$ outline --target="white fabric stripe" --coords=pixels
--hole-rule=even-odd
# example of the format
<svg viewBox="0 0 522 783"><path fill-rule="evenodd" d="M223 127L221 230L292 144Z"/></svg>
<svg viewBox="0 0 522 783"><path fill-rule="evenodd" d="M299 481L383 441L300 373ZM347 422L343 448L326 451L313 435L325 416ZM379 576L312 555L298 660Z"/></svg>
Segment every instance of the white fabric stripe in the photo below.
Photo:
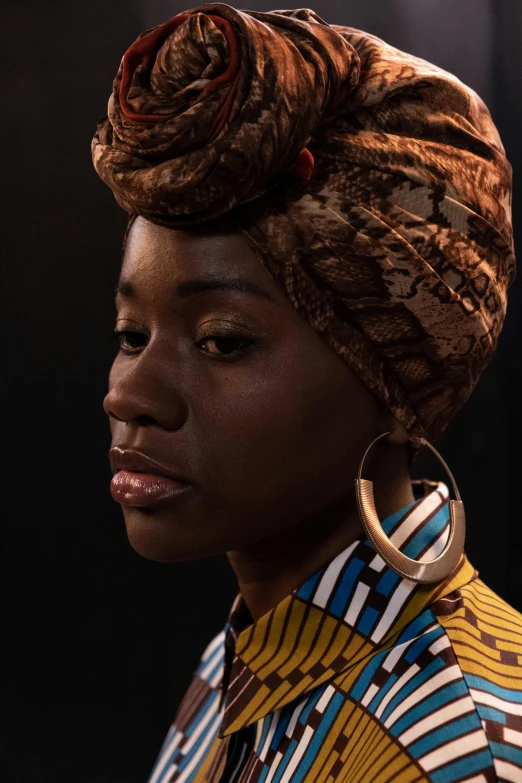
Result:
<svg viewBox="0 0 522 783"><path fill-rule="evenodd" d="M257 754L259 749L258 747L260 742L264 725L265 720L269 720L266 716L258 720L256 724L256 733L254 746Z"/></svg>
<svg viewBox="0 0 522 783"><path fill-rule="evenodd" d="M272 717L271 723L269 729L263 748L259 757L261 761L264 761L276 728L278 723L281 712L281 708L273 712Z"/></svg>
<svg viewBox="0 0 522 783"><path fill-rule="evenodd" d="M470 778L466 778L459 783L488 783L486 778L483 774L479 774Z"/></svg>
<svg viewBox="0 0 522 783"><path fill-rule="evenodd" d="M419 721L401 734L396 740L401 744L407 746L428 732L461 715L475 711L475 704L470 696L464 696L457 701L440 708Z"/></svg>
<svg viewBox="0 0 522 783"><path fill-rule="evenodd" d="M378 572L382 571L385 565L385 562L379 554L376 554L369 564L369 567Z"/></svg>
<svg viewBox="0 0 522 783"><path fill-rule="evenodd" d="M270 783L275 773L284 754L278 750L270 767L269 772L265 780L265 783Z"/></svg>
<svg viewBox="0 0 522 783"><path fill-rule="evenodd" d="M309 698L309 694L306 694L302 700L297 706L293 712L286 730L285 735L290 738L292 737L296 725L300 715L305 706Z"/></svg>
<svg viewBox="0 0 522 783"><path fill-rule="evenodd" d="M241 667L239 669L239 673L232 679L230 681L227 688L227 692L229 692L235 683L243 673L243 671Z"/></svg>
<svg viewBox="0 0 522 783"><path fill-rule="evenodd" d="M330 684L325 690L323 694L319 700L315 708L319 713L323 713L327 705L335 693L335 688Z"/></svg>
<svg viewBox="0 0 522 783"><path fill-rule="evenodd" d="M370 702L374 696L379 690L379 685L378 687L375 683L371 683L366 692L361 700L361 704L366 707Z"/></svg>
<svg viewBox="0 0 522 783"><path fill-rule="evenodd" d="M449 489L448 485L441 481L438 485L437 489L444 499L444 501L448 500L450 495Z"/></svg>
<svg viewBox="0 0 522 783"><path fill-rule="evenodd" d="M493 707L501 711L507 712L514 715L522 715L522 704L508 701L493 694L478 689L470 688L470 693L476 702L482 704Z"/></svg>
<svg viewBox="0 0 522 783"><path fill-rule="evenodd" d="M351 554L360 542L359 540L356 540L346 549L341 552L330 564L321 579L313 597L313 603L318 606L324 608L327 604L342 568Z"/></svg>
<svg viewBox="0 0 522 783"><path fill-rule="evenodd" d="M230 701L227 705L227 709L240 697L243 692L248 686L254 677L256 675L252 674L251 674L250 678L247 681L241 690L232 701ZM227 689L227 695L230 691L230 684ZM236 677L234 681L238 679L238 677Z"/></svg>
<svg viewBox="0 0 522 783"><path fill-rule="evenodd" d="M391 543L398 548L402 545L411 534L438 508L445 504L438 491L434 490L428 495L422 499L418 506L411 511L410 515L405 518L398 526L390 538Z"/></svg>
<svg viewBox="0 0 522 783"><path fill-rule="evenodd" d="M428 634L439 625L435 623L424 629L421 633L409 640L394 646L384 660L382 666L386 670L391 672L397 662L402 655L412 643L427 634Z"/></svg>
<svg viewBox="0 0 522 783"><path fill-rule="evenodd" d="M358 582L357 586L344 619L349 625L354 626L358 616L362 608L370 590L370 587L362 582Z"/></svg>
<svg viewBox="0 0 522 783"><path fill-rule="evenodd" d="M168 759L172 754L178 745L183 736L182 732L176 731L175 735L170 743L166 746L164 751L162 752L152 775L148 781L148 783L157 783L157 782L164 771Z"/></svg>
<svg viewBox="0 0 522 783"><path fill-rule="evenodd" d="M288 783L294 772L298 764L305 752L310 740L313 735L314 731L310 726L306 726L304 733L290 760L285 772L281 779L281 783Z"/></svg>
<svg viewBox="0 0 522 783"><path fill-rule="evenodd" d="M212 670L218 663L219 659L224 660L224 649L218 649L211 655L210 655L206 664L202 670L200 674L200 678L206 681L208 676Z"/></svg>
<svg viewBox="0 0 522 783"><path fill-rule="evenodd" d="M209 682L209 686L212 688L216 688L222 679L224 672L224 658L221 662L221 666L217 670L213 678Z"/></svg>
<svg viewBox="0 0 522 783"><path fill-rule="evenodd" d="M190 776L194 770L199 764L201 760L206 754L217 733L221 719L221 715L218 714L211 726L203 741L191 760L176 779L176 783L184 783ZM173 770L179 766L177 765L173 765Z"/></svg>
<svg viewBox="0 0 522 783"><path fill-rule="evenodd" d="M419 562L427 562L437 557L442 552L446 545L449 535L450 527L449 522L440 532L436 539L432 543L428 550L423 555Z"/></svg>
<svg viewBox="0 0 522 783"><path fill-rule="evenodd" d="M375 718L379 719L382 714L391 700L400 690L420 669L419 665L413 663L407 671L402 674L383 698L380 703L374 714Z"/></svg>
<svg viewBox="0 0 522 783"><path fill-rule="evenodd" d="M522 748L522 732L517 731L513 729L507 727L503 727L503 732L504 740L509 743L517 746Z"/></svg>
<svg viewBox="0 0 522 783"><path fill-rule="evenodd" d="M445 649L451 645L451 642L447 634L444 634L438 638L430 645L428 649L434 656L444 649Z"/></svg>
<svg viewBox="0 0 522 783"><path fill-rule="evenodd" d="M217 712L215 708L219 700L219 695L217 692L213 701L210 705L205 716L196 726L187 742L182 747L182 754L184 757L188 755L202 733Z"/></svg>
<svg viewBox="0 0 522 783"><path fill-rule="evenodd" d="M392 595L386 608L371 636L371 640L377 643L381 641L383 637L389 629L397 615L402 608L409 594L417 586L415 581L402 578Z"/></svg>
<svg viewBox="0 0 522 783"><path fill-rule="evenodd" d="M417 761L422 766L425 771L431 771L442 765L480 749L489 746L487 737L482 729L479 729L467 735L459 737L449 742L421 757Z"/></svg>
<svg viewBox="0 0 522 783"><path fill-rule="evenodd" d="M171 743L172 740L178 732L178 730L175 725L171 725L165 737L157 757L158 759L162 755L167 746Z"/></svg>
<svg viewBox="0 0 522 783"><path fill-rule="evenodd" d="M443 600L445 603L450 604L457 603L461 601L462 599L459 597L452 599L451 599L446 596L439 600Z"/></svg>
<svg viewBox="0 0 522 783"><path fill-rule="evenodd" d="M497 758L495 761L495 769L500 781L509 781L509 783L522 783L522 769L507 761Z"/></svg>
<svg viewBox="0 0 522 783"><path fill-rule="evenodd" d="M220 644L224 642L225 638L225 631L223 630L209 643L203 654L201 658L201 662L204 662L215 650Z"/></svg>
<svg viewBox="0 0 522 783"><path fill-rule="evenodd" d="M384 727L389 728L404 713L421 700L437 689L463 676L459 665L455 664L437 673L426 681L414 691L396 707L384 722Z"/></svg>

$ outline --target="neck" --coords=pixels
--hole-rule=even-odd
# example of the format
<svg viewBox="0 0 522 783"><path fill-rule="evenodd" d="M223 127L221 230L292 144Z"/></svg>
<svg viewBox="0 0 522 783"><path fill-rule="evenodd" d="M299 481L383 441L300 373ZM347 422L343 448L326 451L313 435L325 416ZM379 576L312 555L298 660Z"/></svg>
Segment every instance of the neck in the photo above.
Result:
<svg viewBox="0 0 522 783"><path fill-rule="evenodd" d="M299 521L275 535L240 550L231 550L227 554L230 563L236 574L241 594L255 622L268 612L313 574L356 540L365 536L356 505L354 491L315 515ZM374 487L376 507L382 520L414 500L405 452L400 447L390 445L389 458L380 462L371 473L376 477Z"/></svg>

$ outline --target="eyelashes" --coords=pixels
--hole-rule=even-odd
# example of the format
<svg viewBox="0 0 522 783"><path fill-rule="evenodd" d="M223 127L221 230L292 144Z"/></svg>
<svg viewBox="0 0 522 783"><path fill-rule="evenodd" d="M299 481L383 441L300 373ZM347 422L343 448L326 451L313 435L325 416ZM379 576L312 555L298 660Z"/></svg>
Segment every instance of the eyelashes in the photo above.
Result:
<svg viewBox="0 0 522 783"><path fill-rule="evenodd" d="M137 339L142 341L142 345L146 344L147 336L143 333L135 330L123 329L114 329L109 336L110 339L118 341L119 347L124 353L128 352L132 353L137 348L141 346L137 345L130 345L129 340L135 340Z"/></svg>
<svg viewBox="0 0 522 783"><path fill-rule="evenodd" d="M227 332L212 332L199 339L195 344L201 351L215 358L234 358L244 355L255 343L252 337L238 332L225 331ZM148 336L141 331L126 329L115 329L110 333L109 338L118 342L119 350L125 354L134 354L139 352L140 348L145 347L148 342ZM206 343L212 345L214 349L202 348Z"/></svg>
<svg viewBox="0 0 522 783"><path fill-rule="evenodd" d="M218 350L214 351L207 350L206 352L214 355L218 354L224 356L240 355L246 352L253 343L251 339L243 335L235 334L213 334L199 340L197 344L198 347L205 343L214 343Z"/></svg>

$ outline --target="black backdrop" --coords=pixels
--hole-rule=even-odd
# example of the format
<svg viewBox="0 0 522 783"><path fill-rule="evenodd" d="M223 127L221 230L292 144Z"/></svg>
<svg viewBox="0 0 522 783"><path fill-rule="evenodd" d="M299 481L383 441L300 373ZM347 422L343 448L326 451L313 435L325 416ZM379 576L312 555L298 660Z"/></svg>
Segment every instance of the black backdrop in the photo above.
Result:
<svg viewBox="0 0 522 783"><path fill-rule="evenodd" d="M113 288L117 278L125 216L91 168L90 142L97 119L104 114L112 80L124 50L144 30L189 7L173 0L24 0L3 0L3 35L2 130L4 134L2 263L3 365L2 451L5 456L1 494L3 551L2 677L0 743L2 780L12 783L144 783L169 722L205 644L221 628L236 588L225 557L170 567L139 558L127 543L121 511L109 496L109 429L102 406L113 349L106 338L113 326ZM519 522L518 494L521 478L521 279L511 287L507 319L496 358L439 446L456 476L468 513L467 554L485 581L514 606L522 610L522 529ZM362 28L451 71L479 92L490 108L514 168L514 223L520 237L520 202L522 83L522 5L511 0L367 0L320 1L311 6L328 21ZM422 458L415 472L444 478L438 467ZM273 4L258 2L239 6L269 11Z"/></svg>

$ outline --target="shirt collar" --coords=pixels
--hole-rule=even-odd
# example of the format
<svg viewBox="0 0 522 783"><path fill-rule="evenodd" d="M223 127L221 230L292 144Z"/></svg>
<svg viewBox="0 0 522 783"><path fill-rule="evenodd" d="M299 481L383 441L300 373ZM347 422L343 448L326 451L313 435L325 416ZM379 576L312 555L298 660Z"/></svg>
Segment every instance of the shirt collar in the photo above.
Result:
<svg viewBox="0 0 522 783"><path fill-rule="evenodd" d="M441 583L420 584L402 577L384 563L369 540L362 536L314 574L255 623L240 593L235 598L225 628L225 659L221 701L224 711L219 736L224 737L254 722L362 662L377 648L392 646L402 628L431 603L470 581L478 574L463 553L455 571ZM380 522L395 546L408 556L418 560L432 560L444 549L449 532L449 489L443 482L412 481L415 494L422 496Z"/></svg>

